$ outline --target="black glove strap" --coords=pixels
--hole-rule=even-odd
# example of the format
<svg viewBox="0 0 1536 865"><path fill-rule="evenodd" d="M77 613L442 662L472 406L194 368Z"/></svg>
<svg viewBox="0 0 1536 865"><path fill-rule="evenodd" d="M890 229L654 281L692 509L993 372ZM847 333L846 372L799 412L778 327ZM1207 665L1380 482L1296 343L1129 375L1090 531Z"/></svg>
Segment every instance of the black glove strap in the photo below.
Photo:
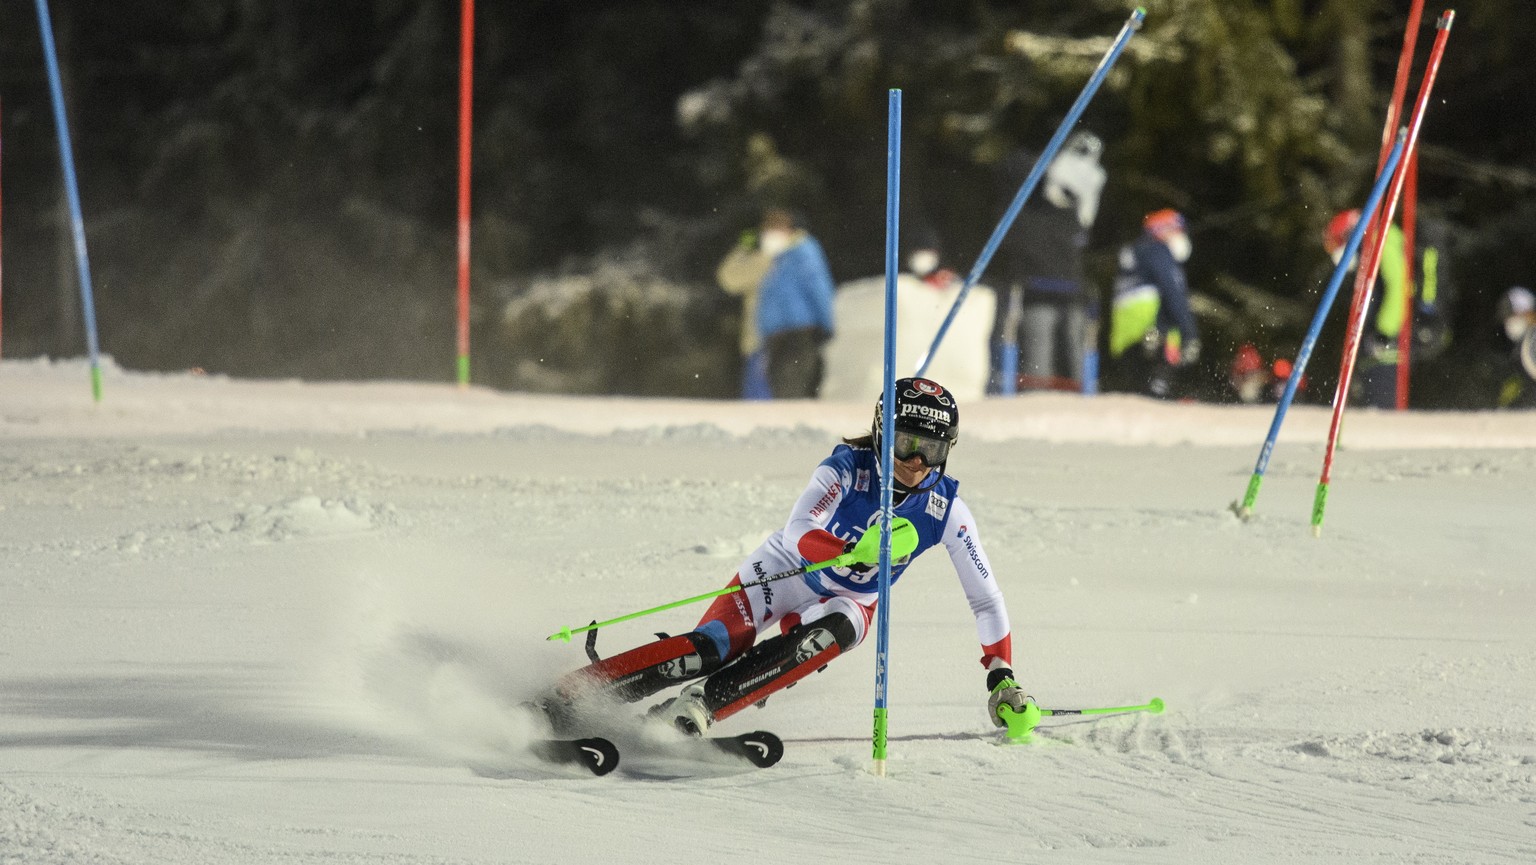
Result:
<svg viewBox="0 0 1536 865"><path fill-rule="evenodd" d="M987 688L989 693L996 689L1001 682L1007 679L1013 679L1014 673L1010 668L1002 667L993 670L989 672L987 680Z"/></svg>

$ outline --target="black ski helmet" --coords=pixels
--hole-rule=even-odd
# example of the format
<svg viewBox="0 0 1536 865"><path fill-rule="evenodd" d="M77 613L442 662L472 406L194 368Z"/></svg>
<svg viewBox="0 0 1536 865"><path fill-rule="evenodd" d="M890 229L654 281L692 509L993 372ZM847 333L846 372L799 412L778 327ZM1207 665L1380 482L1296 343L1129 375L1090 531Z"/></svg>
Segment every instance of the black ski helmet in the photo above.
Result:
<svg viewBox="0 0 1536 865"><path fill-rule="evenodd" d="M944 475L947 462L948 450L957 442L959 425L958 404L953 395L940 385L929 379L908 377L897 380L894 386L894 414L893 429L898 433L909 433L943 443L943 457L931 461L925 456L924 461L935 471L934 482ZM876 402L872 431L876 454L882 454L883 397ZM895 454L898 459L904 458L902 454Z"/></svg>

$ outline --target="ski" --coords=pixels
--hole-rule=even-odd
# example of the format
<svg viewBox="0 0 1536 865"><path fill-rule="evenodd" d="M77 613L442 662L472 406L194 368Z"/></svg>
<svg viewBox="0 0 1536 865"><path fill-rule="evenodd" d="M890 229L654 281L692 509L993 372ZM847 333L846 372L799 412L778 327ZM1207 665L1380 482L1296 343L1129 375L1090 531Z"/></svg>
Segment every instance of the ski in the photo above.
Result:
<svg viewBox="0 0 1536 865"><path fill-rule="evenodd" d="M765 768L775 765L783 756L783 744L781 738L770 732L760 730L731 736L705 737L700 741L729 754L743 758L758 768Z"/></svg>
<svg viewBox="0 0 1536 865"><path fill-rule="evenodd" d="M591 771L593 775L600 776L607 774L619 765L620 755L618 749L610 740L600 737L580 738L554 738L535 740L530 750L541 759L560 764L577 763Z"/></svg>
<svg viewBox="0 0 1536 865"><path fill-rule="evenodd" d="M741 759L760 769L775 765L783 756L783 742L776 734L762 730L727 736L697 736L685 734L671 724L658 725L666 732L666 743L643 736L636 741L622 732L623 724L579 719L567 712L551 711L552 706L532 701L521 704L533 717L542 721L552 730L552 735L534 740L531 749L536 756L553 763L579 763L600 777L614 770L620 761L620 745L615 743L615 737L626 749L633 746L641 757L657 749L687 751L703 748ZM603 731L612 730L612 734L583 736L580 728L593 726ZM640 728L654 723L655 718L639 717L635 719Z"/></svg>

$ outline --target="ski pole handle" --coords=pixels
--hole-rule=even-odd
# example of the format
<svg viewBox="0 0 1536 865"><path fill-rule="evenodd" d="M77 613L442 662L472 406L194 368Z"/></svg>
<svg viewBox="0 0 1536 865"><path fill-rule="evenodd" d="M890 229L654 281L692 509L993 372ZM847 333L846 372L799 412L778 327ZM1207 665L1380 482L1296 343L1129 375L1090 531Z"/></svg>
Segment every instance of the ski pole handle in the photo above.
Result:
<svg viewBox="0 0 1536 865"><path fill-rule="evenodd" d="M853 564L871 564L878 561L880 532L866 531L852 550L829 560L788 570L745 583L671 602L604 621L573 628L566 627L546 637L547 641L569 642L573 635L740 591L746 588L832 567L841 567ZM917 548L918 536L915 526L906 518L898 518L892 521L892 560L909 556Z"/></svg>

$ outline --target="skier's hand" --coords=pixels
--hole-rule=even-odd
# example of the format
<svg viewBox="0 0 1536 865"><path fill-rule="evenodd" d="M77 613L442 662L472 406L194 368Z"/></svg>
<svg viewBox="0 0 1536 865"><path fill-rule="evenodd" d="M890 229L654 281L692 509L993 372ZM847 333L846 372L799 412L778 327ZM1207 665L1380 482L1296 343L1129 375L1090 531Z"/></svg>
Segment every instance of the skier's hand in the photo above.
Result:
<svg viewBox="0 0 1536 865"><path fill-rule="evenodd" d="M1201 342L1197 339L1191 339L1182 345L1180 351L1180 365L1191 365L1197 362L1201 353Z"/></svg>
<svg viewBox="0 0 1536 865"><path fill-rule="evenodd" d="M1171 339L1164 343L1163 349L1164 359L1169 366L1178 367L1192 365L1198 360L1201 350L1200 340L1190 340L1181 344Z"/></svg>
<svg viewBox="0 0 1536 865"><path fill-rule="evenodd" d="M868 563L854 562L844 566L852 573L862 576L866 576L874 572L878 569L878 563ZM853 552L857 544L856 541L851 540L846 542L843 548L843 553L846 554Z"/></svg>
<svg viewBox="0 0 1536 865"><path fill-rule="evenodd" d="M1007 726L999 714L999 706L1006 705L1019 714L1025 714L1027 705L1033 703L1033 697L1029 696L1014 680L1012 669L1001 667L990 671L987 682L990 693L988 700L988 714L995 726L1002 727Z"/></svg>
<svg viewBox="0 0 1536 865"><path fill-rule="evenodd" d="M852 573L865 578L876 572L879 566L879 550L883 536L873 526L858 539L846 542L843 547L843 557L857 559L854 563L842 566ZM893 565L905 562L917 550L918 534L911 521L903 517L897 517L892 520L891 533L891 560Z"/></svg>

